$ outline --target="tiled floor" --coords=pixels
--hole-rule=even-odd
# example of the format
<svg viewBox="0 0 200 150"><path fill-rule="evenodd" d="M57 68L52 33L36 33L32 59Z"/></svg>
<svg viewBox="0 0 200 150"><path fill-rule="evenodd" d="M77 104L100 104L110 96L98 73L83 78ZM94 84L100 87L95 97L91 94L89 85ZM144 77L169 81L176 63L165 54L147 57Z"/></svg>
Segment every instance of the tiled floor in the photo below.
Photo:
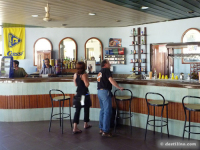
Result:
<svg viewBox="0 0 200 150"><path fill-rule="evenodd" d="M83 126L82 120L79 126L83 132L80 134L72 134L70 126L69 121L65 121L64 124L65 127L63 135L61 134L58 121L53 121L52 124L51 133L48 132L48 128L49 122L47 121L41 121L39 122L31 122L9 123L0 123L0 150L85 150L83 149L92 150L154 150L159 149L157 146L157 142L160 138L160 134L157 132L155 136L152 131L148 131L147 138L144 142L144 136L145 130L140 128L133 128L133 133L134 134L130 135L130 128L127 126L119 126L116 134L111 138L102 137L98 132L99 132L98 126L98 122L90 122L94 126L89 129L83 129L82 124ZM180 138L174 137L170 136L170 139L182 139ZM167 138L167 136L165 135L162 137Z"/></svg>

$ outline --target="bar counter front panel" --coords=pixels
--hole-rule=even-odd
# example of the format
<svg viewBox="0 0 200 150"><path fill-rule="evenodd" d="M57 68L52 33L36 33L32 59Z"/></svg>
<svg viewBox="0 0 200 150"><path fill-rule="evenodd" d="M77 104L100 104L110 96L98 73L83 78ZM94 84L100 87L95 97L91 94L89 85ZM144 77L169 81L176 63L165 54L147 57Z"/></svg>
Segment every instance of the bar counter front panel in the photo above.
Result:
<svg viewBox="0 0 200 150"><path fill-rule="evenodd" d="M51 107L51 103L49 95L49 89L58 89L62 90L65 94L71 96L71 107L72 105L72 99L76 92L76 88L73 82L72 78L60 78L56 77L54 78L35 78L13 79L0 79L0 121L6 122L21 121L28 121L49 120L50 116ZM182 103L182 98L187 95L200 96L200 84L198 83L171 81L131 80L120 79L116 79L119 84L123 87L132 90L134 97L132 103L131 110L134 114L132 121L133 126L145 128L147 116L148 112L145 97L146 92L156 92L160 93L164 96L166 100L170 102L168 107L169 127L169 132L173 135L182 136L183 129L183 125L185 118ZM99 117L99 107L100 109L99 101L97 95L97 86L96 79L90 78L90 84L89 89L91 96L92 104L90 116L91 120L98 121ZM194 124L200 124L200 112L191 112L191 121ZM120 102L119 108L124 111L128 111L128 102ZM186 99L185 103L200 103L200 100L198 101L191 99ZM156 116L160 116L161 112L161 107L156 107ZM59 104L54 101L55 113L58 112L58 108ZM155 100L160 99L156 96L152 96L148 98L151 100ZM192 138L196 139L200 139L199 135L192 135ZM122 124L129 124L129 120L123 120ZM150 107L150 115L153 115L153 107ZM117 107L116 106L113 98L113 107ZM148 130L153 130L153 127L149 127ZM166 117L166 113L164 108L164 117ZM68 107L68 103L66 101L65 106ZM74 113L74 109L72 109L72 117ZM160 132L160 128L156 128L157 131ZM117 89L113 87L113 92ZM83 113L81 113L81 118L83 118ZM195 129L195 132L200 131L200 130ZM66 107L65 112L69 110ZM164 133L166 133L166 129L164 128ZM57 92L54 96L58 96Z"/></svg>

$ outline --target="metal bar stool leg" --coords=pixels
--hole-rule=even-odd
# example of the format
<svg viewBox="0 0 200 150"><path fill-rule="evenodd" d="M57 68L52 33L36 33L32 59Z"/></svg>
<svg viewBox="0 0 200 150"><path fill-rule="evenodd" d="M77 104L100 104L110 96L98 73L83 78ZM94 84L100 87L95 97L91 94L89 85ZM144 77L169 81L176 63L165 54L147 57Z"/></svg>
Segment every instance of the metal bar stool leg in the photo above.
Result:
<svg viewBox="0 0 200 150"><path fill-rule="evenodd" d="M188 139L190 139L190 110L189 113L189 130Z"/></svg>
<svg viewBox="0 0 200 150"><path fill-rule="evenodd" d="M69 100L69 110L70 120L71 128L72 130L72 126L71 115L71 109L70 102L70 98Z"/></svg>
<svg viewBox="0 0 200 150"><path fill-rule="evenodd" d="M154 108L154 135L155 133L155 106L153 106Z"/></svg>
<svg viewBox="0 0 200 150"><path fill-rule="evenodd" d="M169 134L168 121L168 104L166 107L167 119L167 127L168 137L169 139Z"/></svg>
<svg viewBox="0 0 200 150"><path fill-rule="evenodd" d="M49 131L50 133L52 119L53 111L53 102L52 104L52 108L50 120L49 129Z"/></svg>
<svg viewBox="0 0 200 150"><path fill-rule="evenodd" d="M185 119L183 131L183 137L182 138L184 139L185 130L186 126L187 116L185 108L184 107Z"/></svg>
<svg viewBox="0 0 200 150"><path fill-rule="evenodd" d="M149 117L149 105L147 103L148 113L146 126L145 136L145 140L146 140L147 130Z"/></svg>
<svg viewBox="0 0 200 150"><path fill-rule="evenodd" d="M59 112L60 124L60 128L61 126L61 101L59 101Z"/></svg>
<svg viewBox="0 0 200 150"><path fill-rule="evenodd" d="M63 100L62 109L62 125L61 123L62 129L62 135L63 133L63 120L64 108L64 102Z"/></svg>
<svg viewBox="0 0 200 150"><path fill-rule="evenodd" d="M161 119L161 137L162 139L162 135L163 123L163 116L164 106L162 106Z"/></svg>
<svg viewBox="0 0 200 150"><path fill-rule="evenodd" d="M130 119L130 123L131 133L132 135L132 128L131 115L131 99L129 102L129 109Z"/></svg>
<svg viewBox="0 0 200 150"><path fill-rule="evenodd" d="M116 126L117 122L118 110L118 104L116 100L115 99L116 105L116 111L115 118L114 131L116 134Z"/></svg>

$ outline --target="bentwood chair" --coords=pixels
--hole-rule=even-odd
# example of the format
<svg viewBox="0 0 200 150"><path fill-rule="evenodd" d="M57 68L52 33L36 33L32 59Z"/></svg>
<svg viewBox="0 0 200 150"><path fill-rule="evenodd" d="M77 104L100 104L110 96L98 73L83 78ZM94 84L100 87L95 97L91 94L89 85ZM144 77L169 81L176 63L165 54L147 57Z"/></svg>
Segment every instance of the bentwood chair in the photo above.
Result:
<svg viewBox="0 0 200 150"><path fill-rule="evenodd" d="M146 124L145 139L146 141L147 129L148 125L153 126L154 128L154 135L155 133L155 127L161 127L161 138L162 136L162 128L165 126L167 126L168 138L169 136L168 121L168 101L166 101L164 97L161 94L157 93L150 92L146 93L145 97L147 105L148 111L147 123ZM162 107L161 115L161 119L155 119L155 109L156 105L158 107ZM147 96L151 94L153 95L157 95L159 96L164 100L153 100L149 101L147 100ZM154 107L154 118L153 120L149 120L150 111L149 107L152 106ZM165 122L163 119L163 114L164 106L166 106L167 119ZM160 121L161 123L161 125L157 125L156 126L155 121ZM152 121L155 124L151 124ZM164 122L165 124L162 123Z"/></svg>
<svg viewBox="0 0 200 150"><path fill-rule="evenodd" d="M64 118L68 118L69 116L70 120L71 127L72 129L71 113L70 98L70 96L65 96L63 92L61 90L55 89L53 89L49 91L49 95L51 99L52 108L49 127L49 131L50 133L52 118L55 116L59 116L59 118L55 118L60 120L61 133L63 134L63 120ZM59 113L55 114L53 114L54 107L53 103L54 101L59 102ZM64 102L67 101L69 102L69 111L68 113L64 113ZM62 96L60 96L52 97L52 91L62 93ZM65 117L62 115L66 115Z"/></svg>
<svg viewBox="0 0 200 150"><path fill-rule="evenodd" d="M131 119L133 115L133 113L131 113L131 103L133 96L132 91L128 89L123 89L123 93L124 91L128 91L129 95L125 95L121 96L116 95L116 92L120 91L118 90L120 89L116 90L115 89L114 96L115 101L116 105L116 110L115 121L114 132L116 132L117 119L119 118L124 119L130 119L130 123L131 133L132 135L132 124ZM129 112L127 113L125 112L119 113L119 107L118 102L122 101L121 102L129 101ZM126 117L120 117L120 114L129 115Z"/></svg>
<svg viewBox="0 0 200 150"><path fill-rule="evenodd" d="M185 98L189 98L200 99L200 97L194 96L185 96L184 98L183 96L182 103L184 110L185 116L185 120L183 132L183 138L184 140L184 136L185 132L188 132L188 139L190 139L190 133L195 134L200 134L200 133L194 132L192 132L190 131L191 127L196 127L200 128L200 126L194 125L190 125L190 121L191 111L200 111L200 104L185 104L184 102ZM186 127L187 117L186 110L190 111L189 112L189 125L187 126ZM189 128L189 131L185 129L188 128Z"/></svg>

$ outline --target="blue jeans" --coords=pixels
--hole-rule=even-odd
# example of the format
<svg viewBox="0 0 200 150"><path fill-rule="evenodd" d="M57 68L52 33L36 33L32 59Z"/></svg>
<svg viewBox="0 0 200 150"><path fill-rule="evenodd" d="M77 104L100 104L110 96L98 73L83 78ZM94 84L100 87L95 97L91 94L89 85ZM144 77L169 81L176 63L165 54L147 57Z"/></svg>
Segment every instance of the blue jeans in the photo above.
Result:
<svg viewBox="0 0 200 150"><path fill-rule="evenodd" d="M100 109L99 124L99 128L104 132L109 132L110 130L110 121L112 113L112 107L111 92L108 90L98 90L98 98L100 103L101 111Z"/></svg>

